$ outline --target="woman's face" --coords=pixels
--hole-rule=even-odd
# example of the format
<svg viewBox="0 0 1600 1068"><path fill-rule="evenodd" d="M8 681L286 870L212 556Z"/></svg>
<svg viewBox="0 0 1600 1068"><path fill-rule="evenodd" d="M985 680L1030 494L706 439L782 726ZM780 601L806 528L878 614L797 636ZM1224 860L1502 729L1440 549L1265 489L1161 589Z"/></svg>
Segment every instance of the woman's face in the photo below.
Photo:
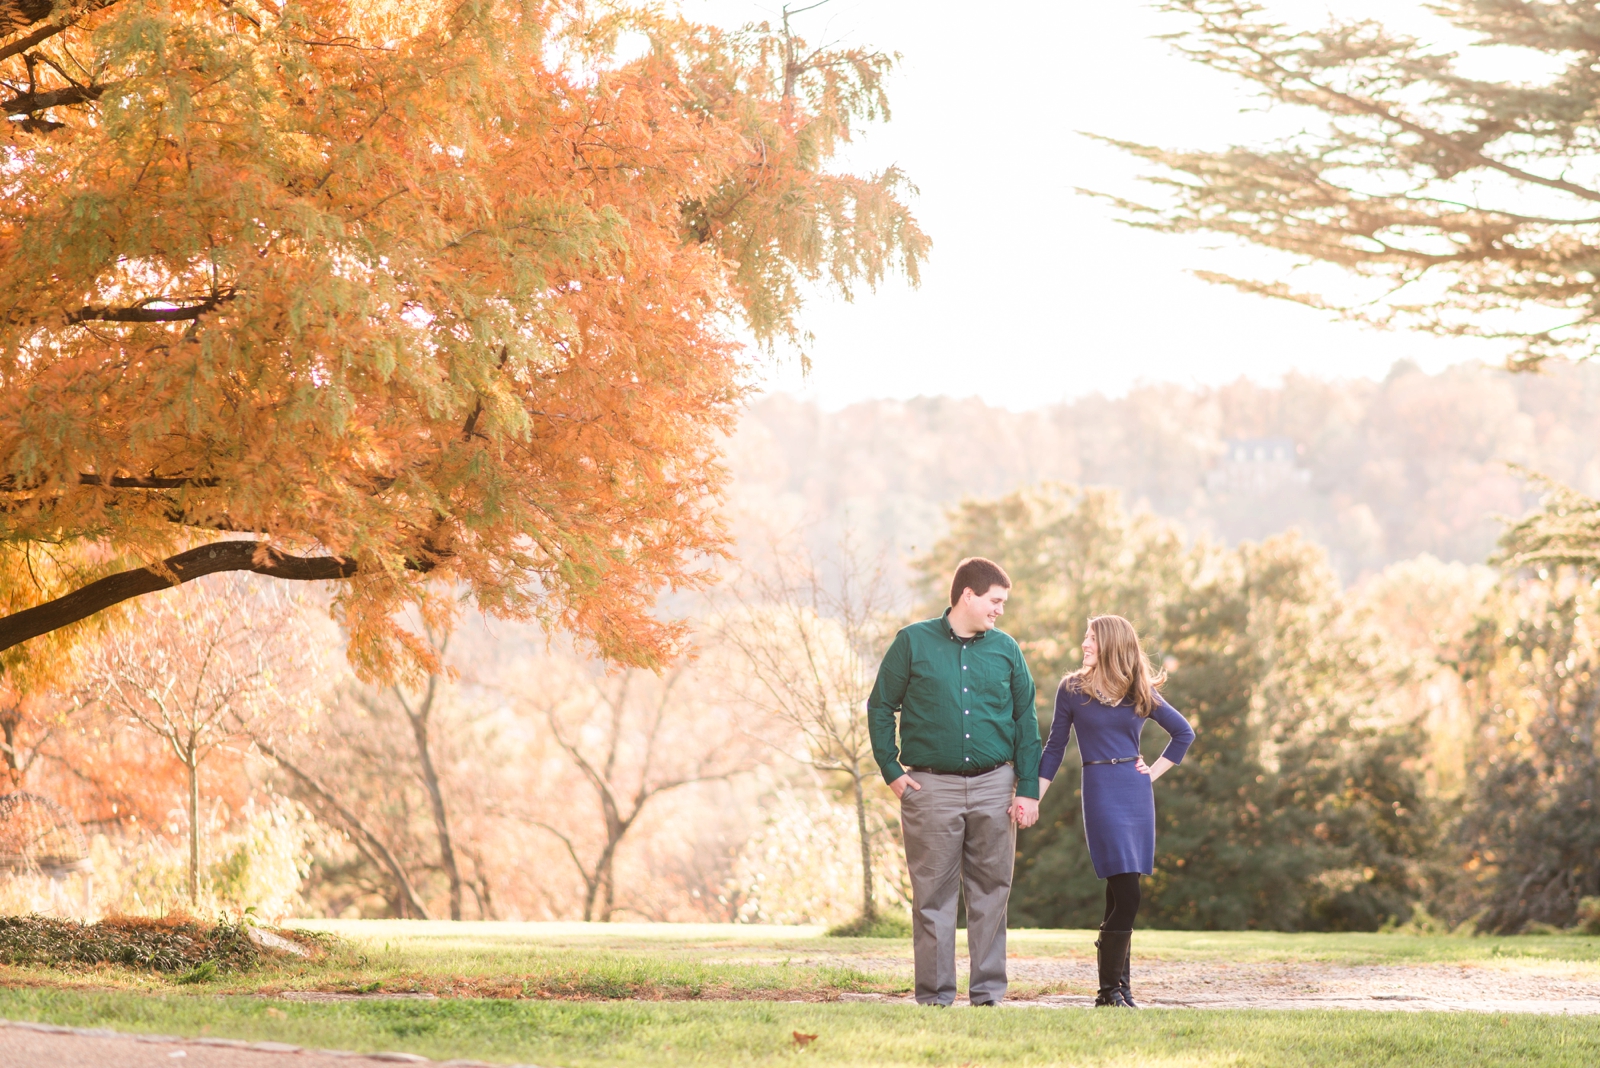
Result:
<svg viewBox="0 0 1600 1068"><path fill-rule="evenodd" d="M1085 635L1082 642L1082 666L1087 669L1096 666L1098 647L1092 627L1086 629Z"/></svg>

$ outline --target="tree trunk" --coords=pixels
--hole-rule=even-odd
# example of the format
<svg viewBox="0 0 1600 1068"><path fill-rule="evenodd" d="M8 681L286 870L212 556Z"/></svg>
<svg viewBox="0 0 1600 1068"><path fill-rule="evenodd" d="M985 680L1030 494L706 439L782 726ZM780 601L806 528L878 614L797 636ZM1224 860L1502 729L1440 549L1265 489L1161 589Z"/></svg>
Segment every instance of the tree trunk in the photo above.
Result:
<svg viewBox="0 0 1600 1068"><path fill-rule="evenodd" d="M261 751L289 773L317 798L334 810L350 831L357 848L376 864L388 870L399 892L401 918L406 918L408 909L417 919L429 919L427 912L394 854L349 808L339 801L325 785L277 752L269 743L256 739L256 745Z"/></svg>
<svg viewBox="0 0 1600 1068"><path fill-rule="evenodd" d="M185 762L188 773L189 799L189 857L188 888L190 906L198 906L198 870L200 833L198 824L199 802L198 760L192 748L187 752Z"/></svg>
<svg viewBox="0 0 1600 1068"><path fill-rule="evenodd" d="M604 862L604 867L600 875L602 898L600 922L611 922L615 904L614 869L613 854L607 856Z"/></svg>
<svg viewBox="0 0 1600 1068"><path fill-rule="evenodd" d="M868 825L865 795L860 770L856 769L853 773L853 781L862 867L862 918L869 923L876 919L870 833Z"/></svg>
<svg viewBox="0 0 1600 1068"><path fill-rule="evenodd" d="M428 722L436 694L437 676L430 676L427 693L417 712L407 711L415 736L424 783L428 793L439 845L440 859L448 878L450 918L457 921L462 920L462 883L451 839L447 815L437 775L431 757L428 732Z"/></svg>
<svg viewBox="0 0 1600 1068"><path fill-rule="evenodd" d="M485 872L481 854L476 850L468 850L468 857L473 863L474 877L467 884L474 894L480 920L492 920L496 918L490 882Z"/></svg>
<svg viewBox="0 0 1600 1068"><path fill-rule="evenodd" d="M616 853L622 840L628 832L642 805L636 803L633 815L627 819L607 818L607 843L596 863L595 872L595 889L592 895L597 893L600 899L599 922L611 922L615 904L614 862Z"/></svg>
<svg viewBox="0 0 1600 1068"><path fill-rule="evenodd" d="M584 922L593 922L595 907L600 886L599 872L597 868L596 876L592 879L586 879L585 896L583 918Z"/></svg>
<svg viewBox="0 0 1600 1068"><path fill-rule="evenodd" d="M3 731L4 741L3 765L5 770L5 780L0 785L8 789L18 788L21 784L16 749L16 741L22 713L20 703L12 707L0 712L0 731Z"/></svg>
<svg viewBox="0 0 1600 1068"><path fill-rule="evenodd" d="M584 918L586 922L610 922L615 906L614 861L617 848L631 826L632 821L607 821L607 842L596 862L592 879L586 879L586 898Z"/></svg>

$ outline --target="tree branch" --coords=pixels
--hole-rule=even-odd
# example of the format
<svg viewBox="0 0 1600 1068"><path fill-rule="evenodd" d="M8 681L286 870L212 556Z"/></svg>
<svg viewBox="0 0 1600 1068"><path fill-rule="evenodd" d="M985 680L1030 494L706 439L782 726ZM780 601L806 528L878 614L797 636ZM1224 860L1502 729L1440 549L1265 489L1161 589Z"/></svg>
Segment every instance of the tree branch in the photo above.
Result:
<svg viewBox="0 0 1600 1068"><path fill-rule="evenodd" d="M79 485L113 488L174 489L191 487L215 488L221 485L220 480L214 477L160 476L135 476L105 475L83 471L76 476ZM0 493L22 493L35 491L46 484L44 478L26 482L13 475L0 476Z"/></svg>
<svg viewBox="0 0 1600 1068"><path fill-rule="evenodd" d="M0 47L0 61L25 51L71 27L81 17L109 6L117 0L92 0L77 13L47 24L20 38ZM52 0L0 0L0 36L14 32L49 15L57 7Z"/></svg>
<svg viewBox="0 0 1600 1068"><path fill-rule="evenodd" d="M1211 31L1227 38L1235 48L1254 58L1265 70L1254 69L1219 50L1208 51L1200 48L1179 48L1190 57L1259 84L1289 103L1305 103L1335 115L1338 110L1313 100L1295 99L1309 92L1344 105L1348 110L1393 124L1467 163L1502 173L1511 178L1566 192L1589 201L1600 201L1600 191L1561 179L1534 174L1495 158L1449 134L1412 119L1374 99L1337 89L1281 61L1280 54L1257 40L1258 31L1269 28L1240 21L1232 24L1202 19ZM1292 83L1297 81L1308 89L1295 90Z"/></svg>
<svg viewBox="0 0 1600 1068"><path fill-rule="evenodd" d="M0 103L0 111L9 116L24 116L55 107L71 105L99 99L104 91L105 86L69 86L60 89L44 92L33 92L20 94Z"/></svg>
<svg viewBox="0 0 1600 1068"><path fill-rule="evenodd" d="M430 917L396 858L384 843L372 832L319 781L284 757L269 744L258 738L253 738L257 748L283 768L305 788L335 811L363 846L363 850L388 869L407 905L418 918L426 920Z"/></svg>
<svg viewBox="0 0 1600 1068"><path fill-rule="evenodd" d="M585 883L586 893L592 891L599 875L592 876L580 859L571 838L551 825L540 821L533 821L534 826L547 830L558 838L564 845Z"/></svg>
<svg viewBox="0 0 1600 1068"><path fill-rule="evenodd" d="M223 294L197 304L182 307L164 308L137 306L122 308L98 308L87 306L66 315L66 322L70 325L93 321L105 322L150 323L174 322L195 320L230 299L233 294Z"/></svg>
<svg viewBox="0 0 1600 1068"><path fill-rule="evenodd" d="M258 541L221 541L179 553L162 561L160 566L176 577L176 583L149 566L113 574L46 603L0 618L0 651L83 619L123 601L169 588L206 575L229 571L247 571L272 577L304 581L347 579L356 574L357 564L348 557L294 557ZM433 564L420 561L407 566L418 571L431 571Z"/></svg>
<svg viewBox="0 0 1600 1068"><path fill-rule="evenodd" d="M0 0L0 34L10 33L46 18L53 13L55 6L53 0Z"/></svg>
<svg viewBox="0 0 1600 1068"><path fill-rule="evenodd" d="M221 485L221 481L215 477L153 476L106 476L90 473L79 473L78 480L80 485L115 488L171 489L192 487L203 488L215 488ZM4 488L4 484L0 482L0 488Z"/></svg>

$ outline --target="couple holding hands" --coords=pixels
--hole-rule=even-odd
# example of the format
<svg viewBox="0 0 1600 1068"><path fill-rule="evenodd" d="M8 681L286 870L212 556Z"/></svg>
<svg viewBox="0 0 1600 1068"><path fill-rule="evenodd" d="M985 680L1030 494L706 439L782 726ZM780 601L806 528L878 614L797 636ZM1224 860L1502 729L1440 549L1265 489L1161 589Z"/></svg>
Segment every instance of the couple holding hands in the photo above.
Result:
<svg viewBox="0 0 1600 1068"><path fill-rule="evenodd" d="M1085 832L1096 876L1107 882L1105 914L1098 941L1098 1006L1135 1008L1130 989L1130 941L1140 898L1139 877L1152 872L1155 839L1154 782L1181 760L1196 736L1188 721L1156 692L1166 675L1151 668L1129 621L1117 616L1095 616L1084 634L1082 667L1061 681L1048 741L1040 748L1033 680L1016 641L996 627L1012 585L1002 567L976 556L957 565L945 614L900 629L884 657L867 707L874 754L883 776L901 802L901 822L913 897L915 997L919 1004L949 1007L956 997L955 942L958 887L964 887L971 968L969 996L973 1006L996 1006L1005 995L1007 908L1014 864L1016 830L1035 824L1041 799L1061 765L1069 735L1076 728L1083 766L1082 807ZM1139 754L1139 736L1147 720L1154 719L1172 738L1161 757L1147 767Z"/></svg>

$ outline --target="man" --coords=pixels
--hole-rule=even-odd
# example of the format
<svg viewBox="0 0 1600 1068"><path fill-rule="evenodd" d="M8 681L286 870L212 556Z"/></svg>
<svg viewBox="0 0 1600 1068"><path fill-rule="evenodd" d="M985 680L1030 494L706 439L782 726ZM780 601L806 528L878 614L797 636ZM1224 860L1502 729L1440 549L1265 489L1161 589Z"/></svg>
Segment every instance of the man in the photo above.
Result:
<svg viewBox="0 0 1600 1068"><path fill-rule="evenodd" d="M1013 871L1016 827L1029 827L1037 820L1041 747L1034 705L1035 686L1016 641L995 628L1012 586L1003 568L988 559L976 557L961 561L952 580L949 609L941 616L901 629L884 658L867 706L874 755L885 779L901 802L901 818L912 890L916 1001L925 1005L950 1006L957 995L954 952L958 881L964 883L971 964L969 996L973 1006L996 1006L1006 991L1006 916Z"/></svg>

